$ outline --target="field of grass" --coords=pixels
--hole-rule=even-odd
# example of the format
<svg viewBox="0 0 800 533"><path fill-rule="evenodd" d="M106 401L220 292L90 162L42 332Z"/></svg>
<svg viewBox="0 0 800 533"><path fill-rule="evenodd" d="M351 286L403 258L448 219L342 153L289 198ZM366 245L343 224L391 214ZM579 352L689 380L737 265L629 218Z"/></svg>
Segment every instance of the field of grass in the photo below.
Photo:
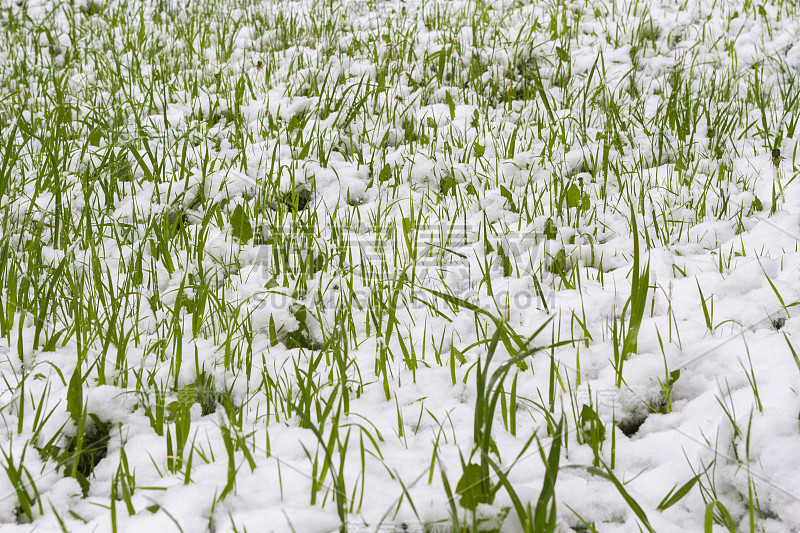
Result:
<svg viewBox="0 0 800 533"><path fill-rule="evenodd" d="M800 309L800 43L800 5L792 0L542 0L357 0L0 0L0 516L2 532L465 532L796 531L800 520Z"/></svg>

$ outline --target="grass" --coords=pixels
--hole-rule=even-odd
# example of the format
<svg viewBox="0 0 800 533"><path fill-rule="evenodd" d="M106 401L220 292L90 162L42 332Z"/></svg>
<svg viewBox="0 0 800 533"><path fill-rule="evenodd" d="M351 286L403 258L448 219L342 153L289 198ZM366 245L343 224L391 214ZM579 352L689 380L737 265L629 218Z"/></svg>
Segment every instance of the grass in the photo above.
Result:
<svg viewBox="0 0 800 533"><path fill-rule="evenodd" d="M791 509L761 456L770 424L783 423L775 408L796 405L793 340L798 230L794 208L800 94L793 44L798 6L784 0L706 5L620 0L613 2L384 2L205 0L195 2L57 1L0 2L0 350L2 457L0 523L32 524L40 529L126 528L138 513L153 513L184 530L255 530L269 522L294 530L371 530L388 520L463 531L502 530L519 524L524 531L599 531L612 522L653 532L662 523L763 531L771 520L792 521ZM676 444L700 413L707 419L702 448L678 457L639 449L651 431ZM594 508L555 487L579 479L608 500ZM641 473L631 457L649 456L653 469ZM746 429L738 416L753 413Z"/></svg>

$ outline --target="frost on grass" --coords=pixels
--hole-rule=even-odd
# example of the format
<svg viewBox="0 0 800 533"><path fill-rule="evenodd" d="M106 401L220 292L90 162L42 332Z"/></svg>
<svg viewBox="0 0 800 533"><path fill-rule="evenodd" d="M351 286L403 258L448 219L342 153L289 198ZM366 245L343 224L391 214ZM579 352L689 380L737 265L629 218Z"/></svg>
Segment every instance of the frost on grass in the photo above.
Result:
<svg viewBox="0 0 800 533"><path fill-rule="evenodd" d="M800 217L797 190L800 107L800 20L795 2L503 1L90 1L0 0L0 377L0 526L3 530L72 531L171 529L186 531L696 531L710 522L729 530L790 531L800 521L798 470L800 359L796 351Z"/></svg>

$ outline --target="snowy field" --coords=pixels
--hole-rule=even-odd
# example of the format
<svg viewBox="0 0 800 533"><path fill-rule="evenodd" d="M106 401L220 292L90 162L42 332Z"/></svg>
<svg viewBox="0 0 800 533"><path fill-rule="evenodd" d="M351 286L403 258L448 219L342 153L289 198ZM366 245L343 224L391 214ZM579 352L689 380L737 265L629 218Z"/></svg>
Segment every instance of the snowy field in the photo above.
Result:
<svg viewBox="0 0 800 533"><path fill-rule="evenodd" d="M800 306L800 5L792 0L297 1L237 0L0 0L0 530L27 532L591 532L800 531Z"/></svg>

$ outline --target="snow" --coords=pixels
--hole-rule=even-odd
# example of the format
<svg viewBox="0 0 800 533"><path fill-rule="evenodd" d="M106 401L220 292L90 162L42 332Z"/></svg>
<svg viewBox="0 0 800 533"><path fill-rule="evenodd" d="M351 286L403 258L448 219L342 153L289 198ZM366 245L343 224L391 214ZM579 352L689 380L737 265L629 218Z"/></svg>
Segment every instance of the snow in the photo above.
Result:
<svg viewBox="0 0 800 533"><path fill-rule="evenodd" d="M0 530L51 531L145 530L310 532L447 530L456 519L486 531L521 531L514 496L535 507L546 480L548 451L562 442L555 491L558 531L700 530L714 501L728 509L737 530L771 531L798 531L800 483L795 457L800 442L800 361L797 357L800 291L797 100L800 18L791 2L615 2L614 6L582 2L359 2L199 3L110 0L77 3L0 0L0 79L0 212L4 221L0 301ZM475 439L478 374L486 381L523 345L540 348L509 368L493 418L491 457L510 482L472 511L462 507L457 489L466 465L482 461ZM649 283L636 347L620 362L634 314L634 264ZM596 413L606 436L593 450L583 406ZM254 236L245 239L233 213L241 205ZM79 376L81 422L66 408L76 399L72 376ZM667 496L694 478L690 491L669 506ZM484 368L499 323L505 335ZM613 472L635 505L602 472Z"/></svg>

